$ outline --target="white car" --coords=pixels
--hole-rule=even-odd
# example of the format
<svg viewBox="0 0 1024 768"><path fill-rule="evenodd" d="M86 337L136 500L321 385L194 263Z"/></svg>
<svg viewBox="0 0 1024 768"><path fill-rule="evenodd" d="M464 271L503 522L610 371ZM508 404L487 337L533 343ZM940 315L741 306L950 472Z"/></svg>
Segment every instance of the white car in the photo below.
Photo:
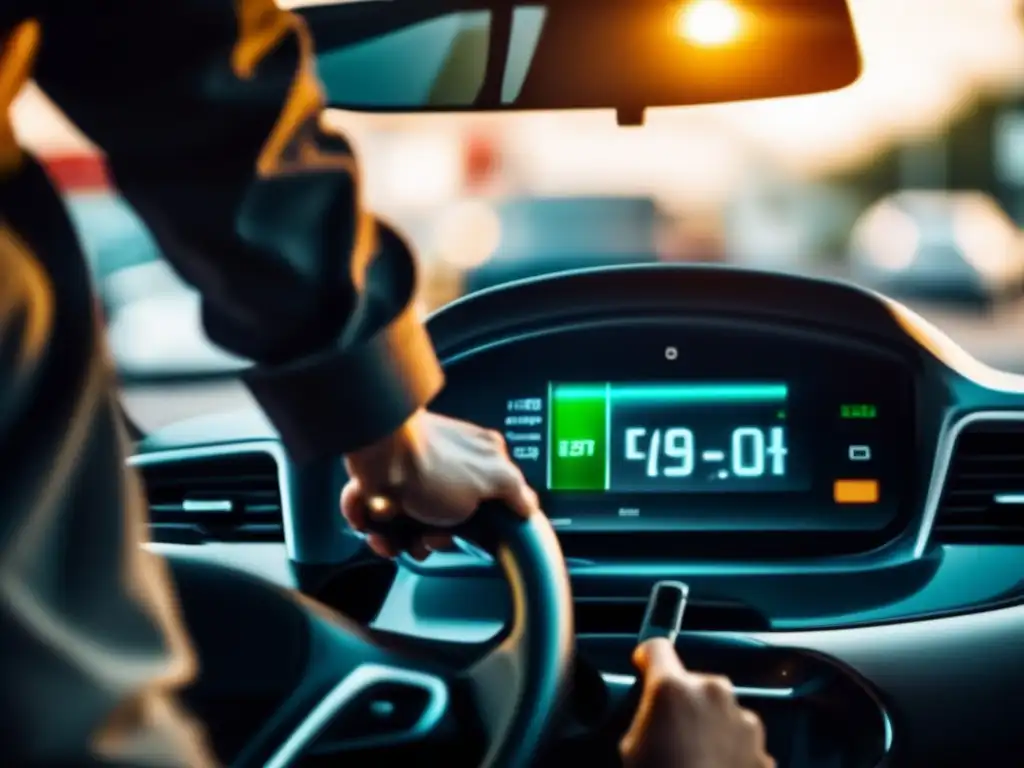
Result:
<svg viewBox="0 0 1024 768"><path fill-rule="evenodd" d="M208 340L202 326L199 298L196 292L182 280L163 258L151 234L131 208L116 195L101 193L68 197L68 207L85 249L106 315L110 349L122 376L131 379L174 376L186 371L192 376L220 373L244 366L243 362L225 352Z"/></svg>
<svg viewBox="0 0 1024 768"><path fill-rule="evenodd" d="M855 278L868 286L897 297L977 303L987 305L1019 295L1024 284L1024 236L1012 220L990 196L979 192L919 191L908 190L880 199L863 214L853 229L851 244L851 265Z"/></svg>

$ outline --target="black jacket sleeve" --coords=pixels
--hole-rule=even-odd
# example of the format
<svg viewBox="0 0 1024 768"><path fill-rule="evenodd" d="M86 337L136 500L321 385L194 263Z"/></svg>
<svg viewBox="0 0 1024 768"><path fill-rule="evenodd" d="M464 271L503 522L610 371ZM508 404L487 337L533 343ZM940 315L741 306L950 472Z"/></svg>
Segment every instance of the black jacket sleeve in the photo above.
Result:
<svg viewBox="0 0 1024 768"><path fill-rule="evenodd" d="M416 274L411 252L397 234L373 218L361 205L358 168L349 142L322 126L322 100L307 29L295 15L279 10L271 0L175 0L168 2L126 0L82 0L56 3L42 21L43 41L35 78L69 117L104 151L118 188L149 225L169 262L202 293L205 327L215 343L256 363L244 378L294 456L301 459L352 451L392 431L437 393L443 378L428 337L414 309Z"/></svg>
<svg viewBox="0 0 1024 768"><path fill-rule="evenodd" d="M13 162L0 169L0 682L0 766L101 765L100 758L131 766L204 768L215 763L198 726L175 705L175 691L192 680L197 660L182 623L166 563L144 549L146 501L136 474L125 467L127 442L85 262L61 202L41 168L29 158L8 153ZM10 62L0 55L0 74L10 74ZM24 43L37 33L30 29L19 38Z"/></svg>

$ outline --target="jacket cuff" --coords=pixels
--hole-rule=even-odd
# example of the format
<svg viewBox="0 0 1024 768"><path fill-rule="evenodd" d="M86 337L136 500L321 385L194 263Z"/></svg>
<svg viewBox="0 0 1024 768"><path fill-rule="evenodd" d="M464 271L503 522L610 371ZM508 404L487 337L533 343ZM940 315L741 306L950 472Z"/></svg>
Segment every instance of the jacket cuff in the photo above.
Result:
<svg viewBox="0 0 1024 768"><path fill-rule="evenodd" d="M345 454L364 447L395 431L419 409L427 405L443 386L444 378L427 332L411 304L393 321L367 340L343 350L328 351L278 367L250 369L242 378L277 429L287 451L298 462Z"/></svg>

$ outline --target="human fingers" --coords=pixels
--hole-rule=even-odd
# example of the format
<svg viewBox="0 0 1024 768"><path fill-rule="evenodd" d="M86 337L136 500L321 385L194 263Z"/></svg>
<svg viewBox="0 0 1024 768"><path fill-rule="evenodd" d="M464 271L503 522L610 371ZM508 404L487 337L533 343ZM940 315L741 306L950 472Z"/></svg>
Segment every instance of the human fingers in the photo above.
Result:
<svg viewBox="0 0 1024 768"><path fill-rule="evenodd" d="M428 550L441 552L451 550L454 544L453 538L450 534L432 533L424 536L423 541Z"/></svg>
<svg viewBox="0 0 1024 768"><path fill-rule="evenodd" d="M387 538L379 534L371 533L366 535L365 540L370 549L380 556L387 558L392 558L397 557L400 552L399 548Z"/></svg>
<svg viewBox="0 0 1024 768"><path fill-rule="evenodd" d="M492 494L494 498L501 501L514 512L522 517L527 518L540 510L539 499L535 491L530 487L521 471L508 457L504 456L500 459L494 473Z"/></svg>
<svg viewBox="0 0 1024 768"><path fill-rule="evenodd" d="M739 709L736 703L734 687L729 678L717 675L694 675L696 683L696 693L710 704L717 707L720 711L732 708Z"/></svg>
<svg viewBox="0 0 1024 768"><path fill-rule="evenodd" d="M767 751L767 742L766 731L762 719L755 712L737 706L740 732L739 737L747 746L747 751L751 756L751 768L776 768L776 762Z"/></svg>
<svg viewBox="0 0 1024 768"><path fill-rule="evenodd" d="M652 638L638 646L634 654L634 663L642 677L643 685L637 711L627 732L620 742L620 751L627 764L639 760L639 755L660 750L658 744L671 736L667 731L676 729L679 719L685 714L682 708L691 694L684 689L687 673L671 641L664 638Z"/></svg>
<svg viewBox="0 0 1024 768"><path fill-rule="evenodd" d="M396 544L383 535L367 531L372 520L388 520L396 514L396 509L386 498L378 496L367 497L358 481L350 480L342 490L340 504L342 515L352 529L366 534L365 539L369 548L380 556L390 558L397 556L400 551Z"/></svg>
<svg viewBox="0 0 1024 768"><path fill-rule="evenodd" d="M361 532L365 532L368 524L369 511L366 505L360 484L355 480L349 480L342 490L340 498L340 509L343 517L352 529Z"/></svg>
<svg viewBox="0 0 1024 768"><path fill-rule="evenodd" d="M429 534L412 542L406 549L407 554L417 561L425 561L434 551L445 551L451 549L453 542L451 535L437 534ZM381 537L380 550L389 553L384 556L393 557L399 553L399 548L396 543L384 537Z"/></svg>
<svg viewBox="0 0 1024 768"><path fill-rule="evenodd" d="M423 561L427 559L431 553L431 551L422 538L411 543L406 550L409 556L418 561Z"/></svg>
<svg viewBox="0 0 1024 768"><path fill-rule="evenodd" d="M664 676L684 673L685 669L673 643L666 638L656 637L648 640L636 647L633 656L633 661L640 674L646 676L652 672Z"/></svg>

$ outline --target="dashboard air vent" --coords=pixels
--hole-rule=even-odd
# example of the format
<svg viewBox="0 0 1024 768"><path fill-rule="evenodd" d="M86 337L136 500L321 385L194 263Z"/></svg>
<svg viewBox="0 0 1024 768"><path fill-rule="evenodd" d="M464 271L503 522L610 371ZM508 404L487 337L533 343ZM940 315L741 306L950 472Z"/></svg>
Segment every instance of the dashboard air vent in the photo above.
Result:
<svg viewBox="0 0 1024 768"><path fill-rule="evenodd" d="M279 482L277 460L269 452L249 450L241 453L172 458L139 456L134 463L141 473L149 502L151 540L159 542L174 543L233 542L283 542L282 494Z"/></svg>
<svg viewBox="0 0 1024 768"><path fill-rule="evenodd" d="M1024 542L1024 421L974 421L962 430L954 447L943 494L937 512L933 538L942 543L1001 543Z"/></svg>

